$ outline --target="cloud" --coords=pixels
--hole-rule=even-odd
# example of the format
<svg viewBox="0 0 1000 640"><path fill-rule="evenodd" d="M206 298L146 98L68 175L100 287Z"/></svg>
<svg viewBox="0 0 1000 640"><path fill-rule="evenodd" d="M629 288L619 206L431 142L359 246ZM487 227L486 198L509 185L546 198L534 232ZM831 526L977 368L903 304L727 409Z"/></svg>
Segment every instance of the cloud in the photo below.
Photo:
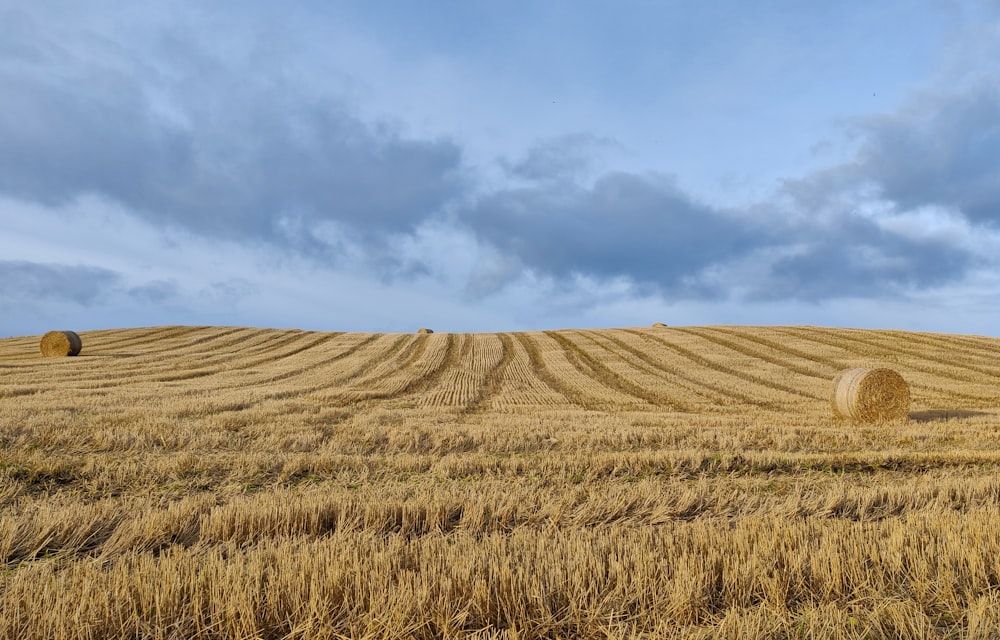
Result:
<svg viewBox="0 0 1000 640"><path fill-rule="evenodd" d="M569 289L580 277L604 281L611 290L624 279L636 287L628 295L655 293L669 300L794 300L810 302L848 298L898 297L960 281L980 260L960 239L943 232L916 232L893 203L882 203L885 212L867 212L874 200L867 183L860 183L852 173L836 168L787 184L770 200L739 211L728 211L696 202L663 176L614 173L601 176L591 188L559 180L525 188L501 190L485 198L461 217L478 239L494 251L493 268L474 272L467 289L477 293L496 290L528 272L555 278ZM511 260L520 266L515 273Z"/></svg>
<svg viewBox="0 0 1000 640"><path fill-rule="evenodd" d="M516 162L503 161L502 164L512 176L524 179L537 181L566 180L574 180L582 178L592 166L599 153L616 146L613 140L584 133L576 133L540 140L531 147L522 159Z"/></svg>
<svg viewBox="0 0 1000 640"><path fill-rule="evenodd" d="M239 303L247 299L259 296L261 292L255 284L244 278L231 278L224 281L213 282L199 292L200 297L214 304L219 304L229 306Z"/></svg>
<svg viewBox="0 0 1000 640"><path fill-rule="evenodd" d="M137 301L148 304L161 304L176 298L179 294L179 288L175 282L168 280L156 280L142 285L129 288L127 292L130 297Z"/></svg>
<svg viewBox="0 0 1000 640"><path fill-rule="evenodd" d="M832 227L827 226L799 229L799 233L789 232L785 238L788 243L770 265L766 277L748 287L747 300L795 300L811 302L842 298L863 298L876 299L897 298L918 290L934 288L961 280L976 261L973 255L943 239L933 238L911 238L885 229L873 222L856 216L844 216Z"/></svg>
<svg viewBox="0 0 1000 640"><path fill-rule="evenodd" d="M563 181L524 188L502 190L483 199L462 218L481 240L520 260L528 268L561 278L582 275L610 278L626 276L640 283L651 285L666 294L709 296L720 293L699 288L695 278L703 268L744 254L766 240L766 233L753 224L696 202L677 189L671 180L663 176L610 173L599 178L591 188Z"/></svg>
<svg viewBox="0 0 1000 640"><path fill-rule="evenodd" d="M90 306L95 304L114 289L121 279L120 275L115 272L97 267L77 265L45 264L23 261L0 261L0 299L9 304L25 301L41 300L63 302L69 301L79 305Z"/></svg>
<svg viewBox="0 0 1000 640"><path fill-rule="evenodd" d="M484 194L463 159L463 147L451 139L413 136L385 119L363 118L317 74L321 66L303 61L289 32L241 33L245 23L224 34L158 19L139 37L94 19L79 29L53 27L56 18L7 10L0 21L0 194L58 209L92 195L115 202L128 215L160 227L180 227L201 238L278 246L351 272L359 264L389 277L454 283L460 277L437 277L452 268L466 277L455 289L478 301L515 283L550 282L591 294L602 287L621 296L655 295L668 300L821 300L902 295L959 282L976 262L968 248L947 237L907 233L898 217L931 205L959 212L974 224L993 225L1000 211L1000 93L987 84L972 92L923 97L905 109L854 123L861 140L853 160L785 184L778 194L754 205L728 209L706 204L662 174L616 171L591 178L598 159L614 142L594 133L575 133L541 138L516 161L498 160L506 180ZM256 283L213 274L184 287L211 301L246 301L257 297ZM156 306L184 296L170 273L150 271L157 280L122 290L131 302ZM93 300L115 282L115 272L99 270L80 274L96 287L75 300ZM36 265L19 275L52 273L53 265ZM8 283L0 294L8 299L14 290ZM452 243L450 233L469 235Z"/></svg>
<svg viewBox="0 0 1000 640"><path fill-rule="evenodd" d="M335 98L310 90L308 81L294 76L277 46L273 58L263 55L239 58L211 51L198 35L179 35L164 27L149 44L121 43L116 33L81 36L66 43L57 39L58 30L20 13L0 33L0 50L23 52L0 65L0 193L53 206L92 193L118 201L136 215L158 224L178 226L212 237L259 240L298 248L322 245L310 230L323 223L337 223L361 240L375 242L387 232L407 232L438 212L463 186L460 148L451 141L410 139L389 122L363 122ZM148 47L137 55L131 48Z"/></svg>
<svg viewBox="0 0 1000 640"><path fill-rule="evenodd" d="M870 181L876 185L881 196L905 210L930 205L955 208L973 222L994 225L1000 222L1000 123L1000 92L993 86L981 85L970 91L952 95L926 95L904 110L858 123L865 140L854 168L856 179Z"/></svg>

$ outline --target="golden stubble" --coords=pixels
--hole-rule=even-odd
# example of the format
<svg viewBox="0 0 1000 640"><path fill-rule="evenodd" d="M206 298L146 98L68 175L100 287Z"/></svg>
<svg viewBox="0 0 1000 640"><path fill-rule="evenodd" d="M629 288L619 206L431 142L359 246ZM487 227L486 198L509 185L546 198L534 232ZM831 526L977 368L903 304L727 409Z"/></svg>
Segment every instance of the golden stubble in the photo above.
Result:
<svg viewBox="0 0 1000 640"><path fill-rule="evenodd" d="M487 334L368 334L265 330L230 327L161 327L82 333L86 348L77 358L44 359L35 337L0 340L0 638L326 638L791 637L906 638L997 637L1000 575L1000 422L997 415L1000 341L983 337L799 327L670 327ZM881 365L899 372L911 389L910 418L901 424L861 426L837 419L830 408L831 380L840 370Z"/></svg>

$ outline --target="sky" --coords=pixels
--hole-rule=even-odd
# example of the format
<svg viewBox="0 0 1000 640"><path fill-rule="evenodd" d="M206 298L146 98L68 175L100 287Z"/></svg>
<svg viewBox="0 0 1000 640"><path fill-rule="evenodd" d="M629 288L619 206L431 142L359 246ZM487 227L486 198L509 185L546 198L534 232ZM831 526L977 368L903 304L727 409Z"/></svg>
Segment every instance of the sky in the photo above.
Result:
<svg viewBox="0 0 1000 640"><path fill-rule="evenodd" d="M288 0L149 1L0 0L0 336L161 325L225 325L347 331L511 331L582 327L733 324L887 328L1000 336L1000 32L1000 0L899 0L804 3L799 0L441 0L436 2Z"/></svg>

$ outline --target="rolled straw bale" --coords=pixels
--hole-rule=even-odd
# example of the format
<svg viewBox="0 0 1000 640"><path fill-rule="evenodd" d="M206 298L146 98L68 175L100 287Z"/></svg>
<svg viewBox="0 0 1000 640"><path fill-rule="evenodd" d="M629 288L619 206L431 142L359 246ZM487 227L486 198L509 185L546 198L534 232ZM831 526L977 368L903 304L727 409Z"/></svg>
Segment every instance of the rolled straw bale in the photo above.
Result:
<svg viewBox="0 0 1000 640"><path fill-rule="evenodd" d="M653 329L654 328L666 328L668 325L665 324L660 322L656 322L652 324Z"/></svg>
<svg viewBox="0 0 1000 640"><path fill-rule="evenodd" d="M49 331L42 338L40 344L40 349L43 356L50 357L58 357L75 356L79 354L82 349L82 342L79 336L73 331Z"/></svg>
<svg viewBox="0 0 1000 640"><path fill-rule="evenodd" d="M908 418L910 403L909 387L900 374L889 368L855 368L842 371L833 380L832 408L836 416L866 423L880 423L904 421Z"/></svg>
<svg viewBox="0 0 1000 640"><path fill-rule="evenodd" d="M426 328L421 328L416 332L419 334L430 334L434 333L434 331L430 329Z"/></svg>

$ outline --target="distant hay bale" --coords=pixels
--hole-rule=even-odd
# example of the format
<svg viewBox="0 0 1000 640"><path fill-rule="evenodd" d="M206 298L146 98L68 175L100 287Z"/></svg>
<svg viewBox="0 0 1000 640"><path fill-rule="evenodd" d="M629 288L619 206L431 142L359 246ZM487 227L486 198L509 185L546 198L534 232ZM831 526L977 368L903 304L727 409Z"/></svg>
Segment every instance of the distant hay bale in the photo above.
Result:
<svg viewBox="0 0 1000 640"><path fill-rule="evenodd" d="M654 328L666 328L668 325L665 324L660 322L656 322L652 324L653 329Z"/></svg>
<svg viewBox="0 0 1000 640"><path fill-rule="evenodd" d="M40 349L43 356L50 357L57 357L76 356L82 351L82 342L79 336L73 331L50 331L43 336L40 343Z"/></svg>
<svg viewBox="0 0 1000 640"><path fill-rule="evenodd" d="M430 334L434 333L434 331L428 328L419 328L417 332L419 334Z"/></svg>
<svg viewBox="0 0 1000 640"><path fill-rule="evenodd" d="M832 408L836 416L866 423L884 423L905 421L908 417L910 406L910 394L908 385L899 373L889 368L855 368L842 371L833 380Z"/></svg>

